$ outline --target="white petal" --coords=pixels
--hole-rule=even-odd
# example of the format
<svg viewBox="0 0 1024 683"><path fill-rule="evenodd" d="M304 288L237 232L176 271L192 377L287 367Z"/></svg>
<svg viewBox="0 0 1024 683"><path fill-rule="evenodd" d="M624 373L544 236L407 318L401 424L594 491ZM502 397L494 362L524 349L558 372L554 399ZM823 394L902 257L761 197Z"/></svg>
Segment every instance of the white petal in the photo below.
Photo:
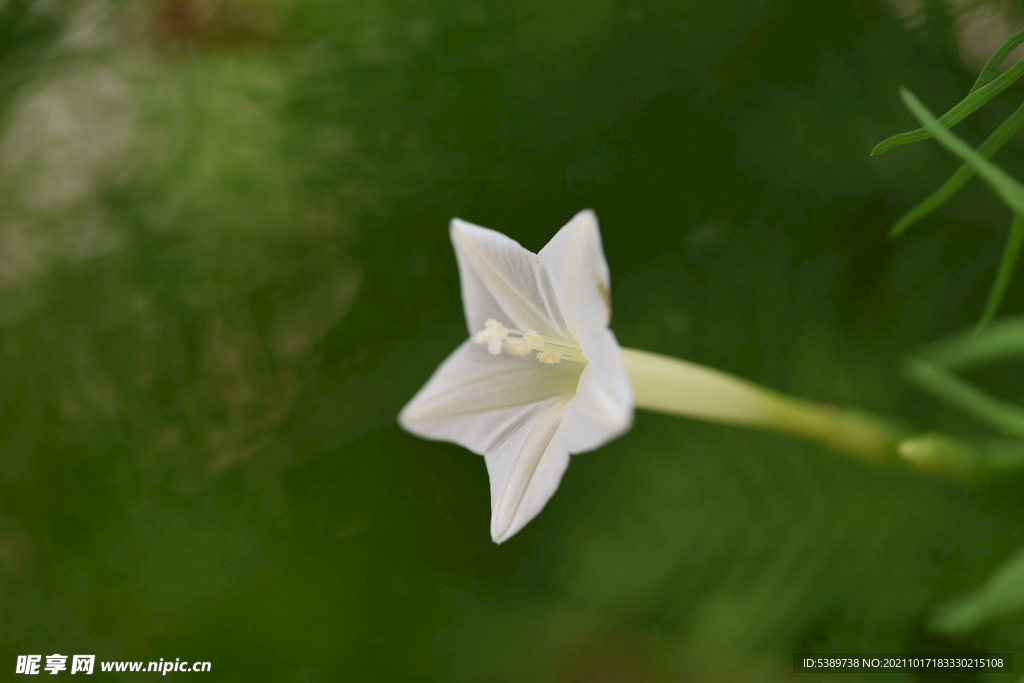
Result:
<svg viewBox="0 0 1024 683"><path fill-rule="evenodd" d="M539 513L557 489L569 461L569 453L560 437L561 420L571 399L563 395L532 406L506 427L504 437L496 441L494 448L487 452L485 458L490 480L492 505L491 534L494 541L499 544L514 535Z"/></svg>
<svg viewBox="0 0 1024 683"><path fill-rule="evenodd" d="M596 216L591 210L584 210L575 215L551 240L538 255L554 286L559 310L570 335L582 344L586 337L595 335L609 326L611 314L609 269L604 255Z"/></svg>
<svg viewBox="0 0 1024 683"><path fill-rule="evenodd" d="M464 308L470 335L482 329L488 318L494 318L507 325L520 330L536 329L541 335L567 338L567 332L562 321L557 297L547 272L536 255L501 233L453 218L450 230L459 268Z"/></svg>
<svg viewBox="0 0 1024 683"><path fill-rule="evenodd" d="M583 371L578 384L576 393L563 418L561 438L568 451L573 454L592 451L625 433L632 425L634 409L634 398L631 384L623 362L617 341L610 330L605 330L588 338L583 350L589 361Z"/></svg>
<svg viewBox="0 0 1024 683"><path fill-rule="evenodd" d="M567 328L589 361L581 376L576 395L564 418L563 436L567 449L574 454L593 450L621 435L632 425L634 400L632 389L615 336L608 328L611 317L609 271L604 255L596 216L589 209L580 212L553 237L539 255L558 293L560 309Z"/></svg>
<svg viewBox="0 0 1024 683"><path fill-rule="evenodd" d="M399 423L409 432L428 439L452 441L481 454L500 448L511 427L522 423L522 417L528 414L534 405L558 396L572 396L580 376L580 365L568 363L550 366L505 354L493 356L482 346L467 340L447 358L399 415Z"/></svg>

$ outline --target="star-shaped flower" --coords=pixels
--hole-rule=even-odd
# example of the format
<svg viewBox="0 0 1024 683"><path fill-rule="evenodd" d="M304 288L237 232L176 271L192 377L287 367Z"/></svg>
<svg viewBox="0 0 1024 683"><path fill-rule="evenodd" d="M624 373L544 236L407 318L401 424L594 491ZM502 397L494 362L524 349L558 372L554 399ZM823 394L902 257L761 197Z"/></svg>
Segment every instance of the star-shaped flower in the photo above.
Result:
<svg viewBox="0 0 1024 683"><path fill-rule="evenodd" d="M425 438L455 442L485 457L491 488L491 536L497 544L507 540L536 516L555 492L573 454L592 451L630 429L635 401L617 341L610 329L609 274L595 214L588 210L579 213L536 255L501 233L455 219L450 225L460 274L463 301L470 337L452 353L402 411L398 420L406 430Z"/></svg>

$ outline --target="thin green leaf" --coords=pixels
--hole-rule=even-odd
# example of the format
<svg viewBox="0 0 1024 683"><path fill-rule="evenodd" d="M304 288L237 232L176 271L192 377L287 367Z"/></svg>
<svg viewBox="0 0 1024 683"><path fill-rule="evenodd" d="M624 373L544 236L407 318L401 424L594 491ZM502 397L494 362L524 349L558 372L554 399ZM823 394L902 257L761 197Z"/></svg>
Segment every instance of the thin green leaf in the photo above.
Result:
<svg viewBox="0 0 1024 683"><path fill-rule="evenodd" d="M979 333L961 332L934 343L920 351L919 355L931 362L946 369L957 369L1020 358L1024 358L1024 316L1002 317Z"/></svg>
<svg viewBox="0 0 1024 683"><path fill-rule="evenodd" d="M939 123L948 128L958 123L1003 91L1024 74L1024 60L1021 60L1008 70L987 84L970 93L960 102L939 118ZM877 144L870 154L874 156L885 152L895 147L927 139L932 136L926 128L920 128L892 136Z"/></svg>
<svg viewBox="0 0 1024 683"><path fill-rule="evenodd" d="M1006 440L998 441L988 440L980 443L978 448L981 462L980 466L986 474L996 475L1011 472L1017 472L1024 468L1024 443L1016 440L1012 441Z"/></svg>
<svg viewBox="0 0 1024 683"><path fill-rule="evenodd" d="M957 596L940 605L935 609L930 625L931 629L944 634L962 636L993 620L1011 617L1024 612L1024 549L1019 549L995 569L980 588L965 594Z"/></svg>
<svg viewBox="0 0 1024 683"><path fill-rule="evenodd" d="M1001 258L996 278L993 284L982 316L975 331L981 331L989 324L996 314L1005 292L1011 281L1013 273L1021 248L1024 243L1024 216L1016 212L1012 219L1009 237Z"/></svg>
<svg viewBox="0 0 1024 683"><path fill-rule="evenodd" d="M901 91L901 96L909 110L941 144L968 163L972 165L976 172L987 182L1006 204L1016 212L1024 213L1024 187L1014 179L999 168L978 154L967 144L940 124L926 107L909 91L905 89Z"/></svg>
<svg viewBox="0 0 1024 683"><path fill-rule="evenodd" d="M1012 36L993 54L984 66L976 81L969 92L973 92L982 87L994 79L997 75L1004 62L1015 49L1024 42L1024 31L1020 31Z"/></svg>
<svg viewBox="0 0 1024 683"><path fill-rule="evenodd" d="M943 185L899 219L890 231L890 238L896 238L914 223L933 212L964 186L976 173L969 163L964 163ZM1024 124L1024 103L996 129L975 151L984 158L989 158L1017 133Z"/></svg>
<svg viewBox="0 0 1024 683"><path fill-rule="evenodd" d="M1020 438L1024 436L1024 408L995 398L964 381L947 372L937 365L920 358L910 358L906 365L905 374L909 380L938 397L970 413L980 420L1008 435Z"/></svg>

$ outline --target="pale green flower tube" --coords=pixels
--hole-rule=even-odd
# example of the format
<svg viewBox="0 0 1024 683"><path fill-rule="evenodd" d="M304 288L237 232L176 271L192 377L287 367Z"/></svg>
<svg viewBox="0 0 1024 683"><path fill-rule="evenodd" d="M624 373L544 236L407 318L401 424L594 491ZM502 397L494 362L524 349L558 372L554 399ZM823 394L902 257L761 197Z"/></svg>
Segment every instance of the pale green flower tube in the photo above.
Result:
<svg viewBox="0 0 1024 683"><path fill-rule="evenodd" d="M878 419L866 415L783 395L720 371L678 359L638 350L622 348L621 355L633 388L635 405L640 408L698 419L783 432L813 440L863 459L882 460L893 458L900 436L892 426Z"/></svg>

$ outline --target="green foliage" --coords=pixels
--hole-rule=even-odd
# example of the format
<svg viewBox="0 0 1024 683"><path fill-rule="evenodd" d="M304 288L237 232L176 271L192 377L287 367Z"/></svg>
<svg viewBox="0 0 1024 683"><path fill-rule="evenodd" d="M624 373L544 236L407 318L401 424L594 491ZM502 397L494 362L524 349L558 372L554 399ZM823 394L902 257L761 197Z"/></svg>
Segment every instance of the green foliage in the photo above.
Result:
<svg viewBox="0 0 1024 683"><path fill-rule="evenodd" d="M901 217L890 230L890 237L895 238L902 234L913 224L933 212L944 204L966 184L975 175L974 164L965 162L953 175L934 192ZM1024 124L1024 104L1017 109L975 150L978 156L988 159L1014 136Z"/></svg>
<svg viewBox="0 0 1024 683"><path fill-rule="evenodd" d="M948 369L962 369L986 364L1003 362L1024 357L1024 316L1004 316L982 332L974 333L960 332L930 343L921 350L921 354L942 367Z"/></svg>
<svg viewBox="0 0 1024 683"><path fill-rule="evenodd" d="M975 82L972 86L968 94L970 94L987 85L997 77L1007 58L1022 44L1024 44L1024 31L1019 31L1012 36L996 50L988 60L980 72Z"/></svg>
<svg viewBox="0 0 1024 683"><path fill-rule="evenodd" d="M925 434L905 441L900 445L901 454L909 460L926 466L934 471L980 479L990 479L1014 473L1024 467L1024 407L997 397L953 373L996 362L1003 363L1024 357L1024 321L1020 318L1007 318L972 333L961 333L932 344L906 361L905 376L924 390L973 416L1011 439L959 439L939 434Z"/></svg>
<svg viewBox="0 0 1024 683"><path fill-rule="evenodd" d="M901 96L908 109L939 142L950 151L965 160L992 188L1001 199L1017 213L1024 213L1024 186L975 151L968 145L943 126L911 92L903 89Z"/></svg>
<svg viewBox="0 0 1024 683"><path fill-rule="evenodd" d="M959 334L925 348L917 356L909 359L905 369L906 376L920 387L966 411L1006 435L1024 439L1024 406L1018 406L993 396L951 373L953 369L963 370L978 365L1024 357L1024 320L1013 317L971 334Z"/></svg>
<svg viewBox="0 0 1024 683"><path fill-rule="evenodd" d="M1018 407L993 397L925 360L913 358L907 361L906 376L921 387L966 411L1007 435L1024 438L1024 407Z"/></svg>
<svg viewBox="0 0 1024 683"><path fill-rule="evenodd" d="M1009 39L989 60L966 97L937 120L941 128L951 128L998 95L1024 75L1024 58L1002 74L996 76L1004 61L1015 48L1024 41L1024 32L1019 32ZM935 134L935 129L926 126L895 135L880 142L871 151L872 156L884 153L896 147L928 139Z"/></svg>
<svg viewBox="0 0 1024 683"><path fill-rule="evenodd" d="M978 324L978 329L984 328L995 318L1004 295L1011 283L1015 266L1022 247L1024 243L1024 215L1015 213L1012 219L1009 237L1001 258L996 277L994 281L982 316Z"/></svg>
<svg viewBox="0 0 1024 683"><path fill-rule="evenodd" d="M922 128L888 138L872 149L872 155L879 154L895 147L933 137L966 162L942 186L900 218L889 231L892 238L899 236L914 223L943 205L976 173L989 183L1004 202L1015 212L1007 243L983 313L978 323L978 329L982 329L993 320L1012 278L1012 273L1024 241L1024 229L1020 217L1024 208L1024 186L987 160L1024 126L1024 104L1008 118L975 151L947 129L990 100L1024 74L1024 58L999 77L998 72L1009 55L1024 42L1024 30L1013 35L989 59L966 97L955 107L937 120L909 90L901 90L901 96L908 109L922 124Z"/></svg>
<svg viewBox="0 0 1024 683"><path fill-rule="evenodd" d="M1024 548L1020 548L996 568L981 586L937 605L931 617L930 627L935 631L956 636L963 636L994 620L1010 618L1024 613Z"/></svg>

